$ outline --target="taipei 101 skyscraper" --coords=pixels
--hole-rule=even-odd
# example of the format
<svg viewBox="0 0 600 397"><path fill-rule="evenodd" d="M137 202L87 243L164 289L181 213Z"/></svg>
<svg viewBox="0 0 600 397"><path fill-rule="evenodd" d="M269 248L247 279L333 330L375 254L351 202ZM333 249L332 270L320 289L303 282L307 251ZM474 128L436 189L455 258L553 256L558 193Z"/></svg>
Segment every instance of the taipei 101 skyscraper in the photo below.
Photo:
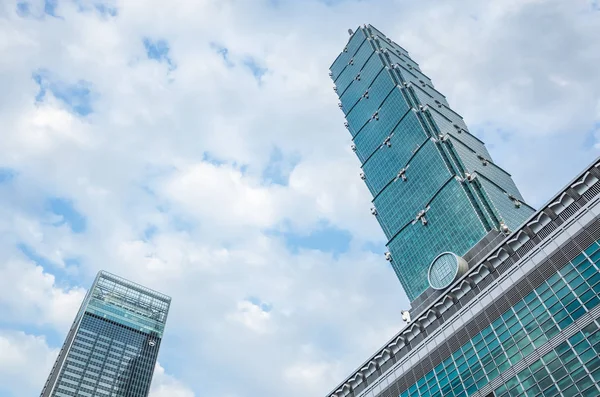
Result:
<svg viewBox="0 0 600 397"><path fill-rule="evenodd" d="M594 161L537 211L526 203L509 174L495 163L483 142L470 133L466 125L405 50L369 24L350 32L349 40L329 70L352 141L352 148L362 164L359 173L373 196L372 214L377 218L388 240L386 256L411 301L411 309L401 314L407 324L336 387L326 397L423 397L600 396L600 158Z"/></svg>
<svg viewBox="0 0 600 397"><path fill-rule="evenodd" d="M447 251L461 257L480 242L485 242L497 234L514 230L535 211L526 204L510 175L493 161L484 144L469 131L461 116L451 109L445 97L435 89L431 80L421 70L404 49L386 37L371 25L356 31L330 69L342 110L347 120L345 124L353 140L352 148L361 162L360 176L365 182L374 198L372 212L379 222L388 240L389 253L386 255L410 300L414 301L429 288L428 270L434 259ZM440 258L439 271L433 274L440 286L454 275L445 264L454 260L450 254Z"/></svg>

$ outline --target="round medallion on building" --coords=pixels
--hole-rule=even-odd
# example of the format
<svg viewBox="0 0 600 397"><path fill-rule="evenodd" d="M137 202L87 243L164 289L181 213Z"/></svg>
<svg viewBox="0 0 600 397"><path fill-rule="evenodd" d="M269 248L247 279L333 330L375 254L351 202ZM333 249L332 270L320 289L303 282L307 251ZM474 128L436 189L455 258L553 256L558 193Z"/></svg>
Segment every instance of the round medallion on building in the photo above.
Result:
<svg viewBox="0 0 600 397"><path fill-rule="evenodd" d="M428 280L431 287L436 290L441 290L446 288L451 285L454 281L468 270L468 264L463 258L451 252L445 252L436 257L432 262L429 268L428 275Z"/></svg>

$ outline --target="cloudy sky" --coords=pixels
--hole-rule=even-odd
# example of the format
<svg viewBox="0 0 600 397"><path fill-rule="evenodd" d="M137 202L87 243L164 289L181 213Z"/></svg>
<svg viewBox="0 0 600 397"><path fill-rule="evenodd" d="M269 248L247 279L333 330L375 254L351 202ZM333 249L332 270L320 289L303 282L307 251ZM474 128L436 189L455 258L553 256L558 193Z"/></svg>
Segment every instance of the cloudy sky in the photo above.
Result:
<svg viewBox="0 0 600 397"><path fill-rule="evenodd" d="M300 397L324 395L401 327L400 312L408 303L383 255L385 240L369 210L370 198L360 173L327 70L348 39L347 29L370 22L407 49L478 137L485 140L495 161L512 173L525 198L537 208L600 153L600 4L590 0L475 0L445 1L373 0L1 0L0 5L0 367L0 397L27 397L38 394L85 292L98 270L105 269L173 296L173 303L155 377L152 397Z"/></svg>

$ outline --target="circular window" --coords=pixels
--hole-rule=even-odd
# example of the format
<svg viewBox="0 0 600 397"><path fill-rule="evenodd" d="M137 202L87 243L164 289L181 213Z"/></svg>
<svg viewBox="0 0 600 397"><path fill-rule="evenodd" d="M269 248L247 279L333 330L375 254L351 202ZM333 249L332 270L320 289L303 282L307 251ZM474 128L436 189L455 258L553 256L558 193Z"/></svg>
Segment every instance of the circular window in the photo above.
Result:
<svg viewBox="0 0 600 397"><path fill-rule="evenodd" d="M156 345L156 341L155 340L151 340L147 343L152 347L154 347Z"/></svg>
<svg viewBox="0 0 600 397"><path fill-rule="evenodd" d="M429 284L432 288L438 290L444 289L451 285L456 279L460 275L467 271L467 264L464 259L450 252L446 252L439 255L431 264L428 273Z"/></svg>

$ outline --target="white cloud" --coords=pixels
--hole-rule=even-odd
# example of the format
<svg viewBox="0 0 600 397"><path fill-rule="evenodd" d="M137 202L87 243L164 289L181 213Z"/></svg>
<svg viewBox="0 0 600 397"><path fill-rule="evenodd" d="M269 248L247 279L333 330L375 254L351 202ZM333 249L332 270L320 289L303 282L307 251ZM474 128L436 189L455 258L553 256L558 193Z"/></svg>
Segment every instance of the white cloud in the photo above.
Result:
<svg viewBox="0 0 600 397"><path fill-rule="evenodd" d="M320 220L326 220L332 225L352 232L355 237L363 239L384 238L368 209L369 204L356 167L351 161L331 160L302 162L291 171L288 185L284 187L275 184L266 185L253 175L245 175L238 169L227 164L215 165L208 163L198 163L180 168L174 175L170 175L163 189L164 194L169 200L178 204L191 215L209 225L213 234L223 231L229 234L235 229L245 230L249 227L268 229L281 226L283 222L289 222L297 230L312 230Z"/></svg>
<svg viewBox="0 0 600 397"><path fill-rule="evenodd" d="M470 2L459 7L449 3L443 8L418 9L418 17L430 21L424 28L406 29L400 24L393 25L388 34L407 48L434 82L437 88L448 97L451 106L466 118L467 125L486 142L494 160L510 172L526 198L536 206L540 205L598 155L592 131L600 120L595 110L600 93L600 79L592 70L600 60L599 42L587 39L599 31L598 13L592 11L589 1L579 0L567 3L555 0L501 1L484 3Z"/></svg>
<svg viewBox="0 0 600 397"><path fill-rule="evenodd" d="M157 362L154 373L151 390L150 391L149 397L193 397L196 395L193 391L173 377L166 373L164 368Z"/></svg>
<svg viewBox="0 0 600 397"><path fill-rule="evenodd" d="M4 392L13 397L24 397L39 394L41 389L58 353L58 349L49 348L44 337L30 335L20 332L0 330L0 375L0 393Z"/></svg>
<svg viewBox="0 0 600 397"><path fill-rule="evenodd" d="M207 163L199 163L182 170L167 183L166 192L168 197L183 204L185 209L194 214L200 219L204 219L215 225L232 225L262 227L270 227L275 221L273 196L267 189L248 181L240 171L227 166L217 166Z"/></svg>
<svg viewBox="0 0 600 397"><path fill-rule="evenodd" d="M268 333L272 331L269 327L270 325L270 314L258 305L248 301L241 301L237 303L235 311L227 316L227 318L242 325L252 331L261 334Z"/></svg>
<svg viewBox="0 0 600 397"><path fill-rule="evenodd" d="M14 258L4 258L0 264L0 271L3 275L0 279L0 307L5 316L5 320L10 319L24 324L32 323L38 325L49 325L64 332L69 328L84 297L85 291L81 288L73 288L65 289L56 285L54 276L44 271L42 267L24 259Z"/></svg>
<svg viewBox="0 0 600 397"><path fill-rule="evenodd" d="M382 247L383 236L369 210L370 196L362 181L326 70L346 41L346 29L369 21L407 48L476 133L487 141L493 158L511 172L527 198L537 206L597 154L600 84L596 70L600 53L598 16L585 1L519 0L410 3L405 1L359 2L301 2L177 0L166 7L159 1L119 1L116 19L93 10L79 14L73 2L60 2L56 12L64 18L20 18L11 2L0 3L0 51L11 55L0 59L0 131L0 165L17 171L11 183L0 183L0 270L0 305L11 328L52 327L65 331L96 271L104 268L169 294L174 298L160 359L173 374L167 376L159 365L153 388L154 395L305 396L304 384L316 395L326 393L401 327L400 312L407 304L386 261L364 248L365 243ZM34 103L39 90L31 75L40 68L50 71L66 84L88 81L93 92L93 113L84 119L75 115L48 91L43 104ZM290 250L276 230L307 235L325 225L351 233L350 250L337 256L316 250ZM68 197L87 219L85 233L74 235L67 226L56 227L43 203L47 196ZM143 38L166 39L176 68L146 58ZM262 178L276 148L281 154L287 186L276 185ZM46 260L36 265L24 259L15 247L24 242ZM244 64L250 57L267 70L259 83ZM268 312L249 302L250 296L273 305ZM215 43L228 49L228 63L214 48ZM45 358L44 348L30 353ZM67 259L76 259L80 265L68 265Z"/></svg>

